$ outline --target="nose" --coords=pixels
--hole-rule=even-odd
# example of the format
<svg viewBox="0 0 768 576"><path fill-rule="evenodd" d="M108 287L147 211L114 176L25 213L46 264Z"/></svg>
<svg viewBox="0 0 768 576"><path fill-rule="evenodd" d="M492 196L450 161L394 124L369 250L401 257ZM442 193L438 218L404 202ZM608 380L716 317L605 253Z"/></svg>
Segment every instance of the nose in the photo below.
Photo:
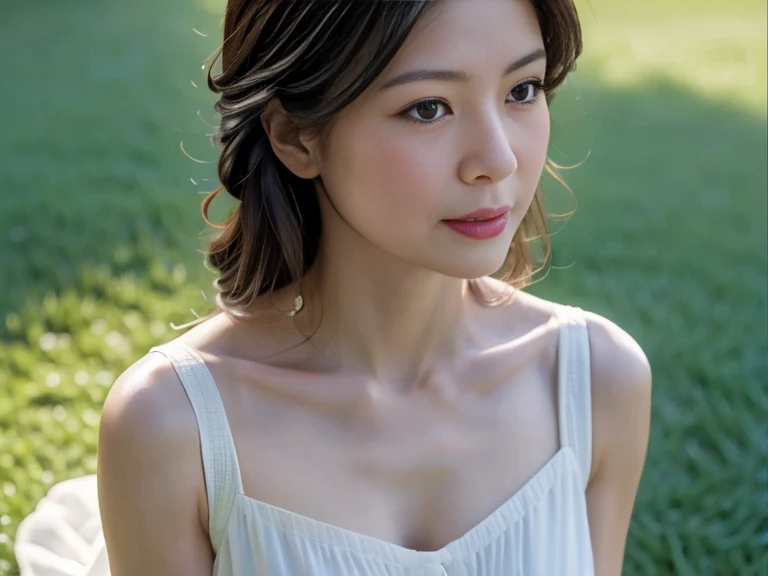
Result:
<svg viewBox="0 0 768 576"><path fill-rule="evenodd" d="M478 115L471 120L465 131L466 135L464 153L459 166L459 178L467 184L484 183L495 183L503 180L516 171L518 166L517 158L512 147L510 135L511 125L505 125L504 119L500 117L499 113L494 111Z"/></svg>

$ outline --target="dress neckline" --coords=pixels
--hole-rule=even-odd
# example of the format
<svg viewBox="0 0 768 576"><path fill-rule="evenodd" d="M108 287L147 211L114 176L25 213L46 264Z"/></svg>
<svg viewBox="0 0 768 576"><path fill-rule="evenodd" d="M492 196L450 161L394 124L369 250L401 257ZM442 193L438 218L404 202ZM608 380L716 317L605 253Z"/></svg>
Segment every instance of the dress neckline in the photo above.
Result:
<svg viewBox="0 0 768 576"><path fill-rule="evenodd" d="M445 562L474 553L499 535L524 516L542 499L564 472L564 466L569 463L571 471L578 472L578 468L573 450L567 446L561 446L556 453L525 482L519 489L492 512L462 535L435 551L413 549L372 536L321 521L250 497L241 492L237 497L245 503L255 522L261 522L303 537L329 544L343 547L368 556L376 556L405 565L415 565L433 561ZM574 474L574 479L578 480L578 474Z"/></svg>

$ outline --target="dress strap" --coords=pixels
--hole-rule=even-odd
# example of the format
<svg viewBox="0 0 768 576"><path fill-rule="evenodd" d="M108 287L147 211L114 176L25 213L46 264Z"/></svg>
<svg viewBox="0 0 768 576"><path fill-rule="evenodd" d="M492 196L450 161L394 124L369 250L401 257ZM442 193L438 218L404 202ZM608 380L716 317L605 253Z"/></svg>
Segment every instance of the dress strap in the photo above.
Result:
<svg viewBox="0 0 768 576"><path fill-rule="evenodd" d="M565 306L559 306L558 316L560 321L558 364L558 415L561 446L571 448L575 453L582 477L582 486L586 489L591 471L592 449L592 419L590 353L587 325L580 308Z"/></svg>
<svg viewBox="0 0 768 576"><path fill-rule="evenodd" d="M163 354L173 366L184 388L192 406L198 423L209 513L209 533L214 552L218 551L226 530L226 526L236 494L243 492L242 484L236 450L224 407L217 387L203 359L190 347L177 341L173 341L153 348L149 351Z"/></svg>

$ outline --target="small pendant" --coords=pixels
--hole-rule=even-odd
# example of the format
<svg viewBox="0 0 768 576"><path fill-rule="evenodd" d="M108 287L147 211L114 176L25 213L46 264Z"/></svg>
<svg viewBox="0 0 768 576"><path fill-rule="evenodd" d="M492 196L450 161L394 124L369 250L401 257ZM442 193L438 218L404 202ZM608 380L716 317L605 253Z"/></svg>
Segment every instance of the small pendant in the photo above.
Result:
<svg viewBox="0 0 768 576"><path fill-rule="evenodd" d="M302 309L303 305L303 299L301 295L300 295L295 298L294 303L294 308L290 311L289 316L291 317L295 317L298 312Z"/></svg>

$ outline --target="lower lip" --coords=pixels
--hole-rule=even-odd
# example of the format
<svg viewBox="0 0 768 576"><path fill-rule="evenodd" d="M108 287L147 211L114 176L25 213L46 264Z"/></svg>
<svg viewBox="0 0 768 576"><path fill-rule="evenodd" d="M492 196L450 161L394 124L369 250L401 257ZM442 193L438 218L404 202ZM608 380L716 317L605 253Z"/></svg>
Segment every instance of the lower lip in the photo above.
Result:
<svg viewBox="0 0 768 576"><path fill-rule="evenodd" d="M486 220L467 221L451 220L442 220L447 226L456 232L470 238L481 240L493 238L500 235L505 229L507 225L509 216L509 211L497 217Z"/></svg>

